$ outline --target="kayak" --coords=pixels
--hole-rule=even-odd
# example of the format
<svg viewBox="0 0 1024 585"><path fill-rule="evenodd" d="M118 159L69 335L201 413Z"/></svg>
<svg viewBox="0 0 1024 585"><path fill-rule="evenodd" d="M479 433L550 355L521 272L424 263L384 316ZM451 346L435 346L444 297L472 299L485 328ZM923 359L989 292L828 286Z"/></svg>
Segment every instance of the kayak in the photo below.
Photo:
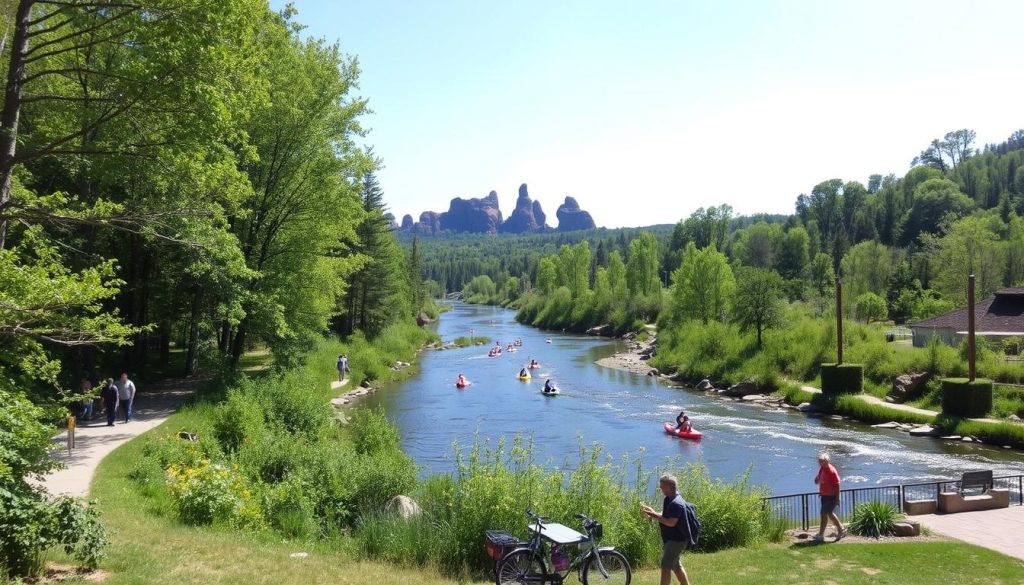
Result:
<svg viewBox="0 0 1024 585"><path fill-rule="evenodd" d="M539 363L537 364L528 366L529 369L538 369L540 368L540 364Z"/></svg>
<svg viewBox="0 0 1024 585"><path fill-rule="evenodd" d="M696 440L700 440L702 437L702 433L698 431L692 430L688 432L678 431L673 423L667 422L664 425L664 429L666 433L685 439Z"/></svg>
<svg viewBox="0 0 1024 585"><path fill-rule="evenodd" d="M556 388L555 388L550 391L547 391L542 389L541 393L547 396L554 396L560 394L560 391Z"/></svg>
<svg viewBox="0 0 1024 585"><path fill-rule="evenodd" d="M521 375L517 375L517 378L520 380L525 381L529 381L531 378L530 374L525 376Z"/></svg>
<svg viewBox="0 0 1024 585"><path fill-rule="evenodd" d="M463 389L467 387L471 384L470 382L462 383L457 382L456 381L455 386L460 389Z"/></svg>

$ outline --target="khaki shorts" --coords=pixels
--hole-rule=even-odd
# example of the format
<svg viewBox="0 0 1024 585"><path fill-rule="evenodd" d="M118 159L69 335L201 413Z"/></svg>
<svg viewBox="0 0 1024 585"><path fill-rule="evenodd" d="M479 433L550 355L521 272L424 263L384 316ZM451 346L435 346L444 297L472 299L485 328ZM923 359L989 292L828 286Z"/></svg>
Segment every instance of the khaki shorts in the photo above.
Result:
<svg viewBox="0 0 1024 585"><path fill-rule="evenodd" d="M665 541L663 544L663 554L661 558L660 565L661 569L673 569L681 567L680 557L687 547L688 542L682 541Z"/></svg>

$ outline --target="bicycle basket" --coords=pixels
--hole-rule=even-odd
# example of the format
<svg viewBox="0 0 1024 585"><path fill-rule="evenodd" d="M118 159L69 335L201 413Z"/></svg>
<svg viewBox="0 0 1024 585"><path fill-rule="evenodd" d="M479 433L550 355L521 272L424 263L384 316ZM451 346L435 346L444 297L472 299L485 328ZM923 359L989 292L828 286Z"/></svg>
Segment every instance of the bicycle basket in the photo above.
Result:
<svg viewBox="0 0 1024 585"><path fill-rule="evenodd" d="M590 521L586 527L589 532L594 539L598 539L602 538L603 534L603 527L601 523L596 521Z"/></svg>
<svg viewBox="0 0 1024 585"><path fill-rule="evenodd" d="M522 543L514 536L504 531L493 530L485 531L486 549L487 555L496 561L501 559L506 554Z"/></svg>

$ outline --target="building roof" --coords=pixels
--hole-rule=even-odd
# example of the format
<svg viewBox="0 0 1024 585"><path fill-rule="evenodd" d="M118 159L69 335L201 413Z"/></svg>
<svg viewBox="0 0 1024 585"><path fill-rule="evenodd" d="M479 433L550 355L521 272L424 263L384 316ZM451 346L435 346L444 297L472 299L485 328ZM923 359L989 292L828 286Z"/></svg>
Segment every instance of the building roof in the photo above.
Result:
<svg viewBox="0 0 1024 585"><path fill-rule="evenodd" d="M993 296L975 303L975 314L976 332L1024 332L1024 288L1006 288L997 290ZM928 319L913 323L910 327L931 328L948 328L957 331L966 331L968 327L968 313L965 307Z"/></svg>

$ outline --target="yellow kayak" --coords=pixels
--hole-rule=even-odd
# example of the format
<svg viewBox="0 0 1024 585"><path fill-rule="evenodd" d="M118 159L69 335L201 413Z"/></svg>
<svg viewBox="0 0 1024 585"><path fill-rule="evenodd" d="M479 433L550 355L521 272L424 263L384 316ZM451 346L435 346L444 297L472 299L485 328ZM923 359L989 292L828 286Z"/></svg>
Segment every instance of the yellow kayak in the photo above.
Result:
<svg viewBox="0 0 1024 585"><path fill-rule="evenodd" d="M528 373L526 376L521 375L517 375L518 380L527 381L531 379L531 377Z"/></svg>

